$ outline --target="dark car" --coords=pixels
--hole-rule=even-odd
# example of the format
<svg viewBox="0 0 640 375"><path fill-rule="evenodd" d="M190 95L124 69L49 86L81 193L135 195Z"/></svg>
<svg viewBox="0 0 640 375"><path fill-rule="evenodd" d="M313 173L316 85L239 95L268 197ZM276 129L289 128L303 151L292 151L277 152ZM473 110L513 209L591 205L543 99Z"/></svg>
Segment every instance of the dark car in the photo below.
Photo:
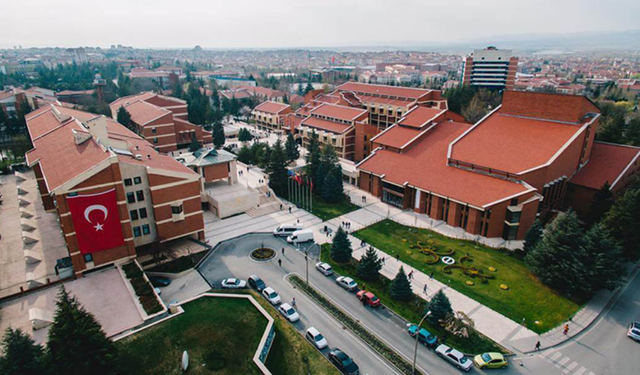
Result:
<svg viewBox="0 0 640 375"><path fill-rule="evenodd" d="M165 287L169 285L170 285L172 280L170 278L153 276L148 278L151 282L153 286L158 287Z"/></svg>
<svg viewBox="0 0 640 375"><path fill-rule="evenodd" d="M266 286L266 285L262 279L258 276L257 275L253 275L248 278L248 280L249 286L254 289L261 293Z"/></svg>
<svg viewBox="0 0 640 375"><path fill-rule="evenodd" d="M332 363L344 374L351 375L359 375L359 367L355 363L348 355L337 348L334 348L329 354L329 358Z"/></svg>

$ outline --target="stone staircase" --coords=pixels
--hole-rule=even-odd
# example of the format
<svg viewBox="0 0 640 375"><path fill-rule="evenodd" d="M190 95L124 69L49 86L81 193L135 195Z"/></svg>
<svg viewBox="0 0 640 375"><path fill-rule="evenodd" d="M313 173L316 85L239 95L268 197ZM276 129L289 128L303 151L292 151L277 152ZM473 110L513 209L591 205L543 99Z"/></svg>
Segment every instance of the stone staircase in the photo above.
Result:
<svg viewBox="0 0 640 375"><path fill-rule="evenodd" d="M258 206L250 208L249 210L245 211L246 214L253 218L259 217L280 211L280 207L283 203L276 196L271 189L266 186L261 186L256 189L260 192L260 202ZM270 197L267 196L267 192L270 192Z"/></svg>

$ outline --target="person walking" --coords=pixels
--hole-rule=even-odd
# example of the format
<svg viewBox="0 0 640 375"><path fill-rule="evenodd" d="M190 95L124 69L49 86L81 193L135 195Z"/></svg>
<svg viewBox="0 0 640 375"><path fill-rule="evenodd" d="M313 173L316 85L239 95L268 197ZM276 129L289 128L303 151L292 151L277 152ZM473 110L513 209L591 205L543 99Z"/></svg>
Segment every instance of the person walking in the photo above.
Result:
<svg viewBox="0 0 640 375"><path fill-rule="evenodd" d="M363 283L362 288L363 291L367 290L366 289L366 285L367 284Z"/></svg>
<svg viewBox="0 0 640 375"><path fill-rule="evenodd" d="M278 263L281 268L282 266L282 260L280 259L278 259Z"/></svg>
<svg viewBox="0 0 640 375"><path fill-rule="evenodd" d="M382 260L382 264L384 265L386 261L386 257L383 257Z"/></svg>
<svg viewBox="0 0 640 375"><path fill-rule="evenodd" d="M566 335L567 335L569 331L569 325L567 324L564 325L563 334Z"/></svg>
<svg viewBox="0 0 640 375"><path fill-rule="evenodd" d="M433 280L433 276L434 272L432 271L431 270L430 274L429 278L430 276L430 280Z"/></svg>
<svg viewBox="0 0 640 375"><path fill-rule="evenodd" d="M290 215L292 212L292 208L293 207L289 206L289 211Z"/></svg>
<svg viewBox="0 0 640 375"><path fill-rule="evenodd" d="M285 249L286 248L282 247L282 255L286 254L285 253Z"/></svg>
<svg viewBox="0 0 640 375"><path fill-rule="evenodd" d="M411 270L408 275L408 277L411 281L413 278L413 270Z"/></svg>
<svg viewBox="0 0 640 375"><path fill-rule="evenodd" d="M536 351L540 351L541 346L541 342L540 341L537 341L536 345L535 343L535 349Z"/></svg>
<svg viewBox="0 0 640 375"><path fill-rule="evenodd" d="M400 257L399 253L398 255L397 253L395 257L398 262L400 258Z"/></svg>
<svg viewBox="0 0 640 375"><path fill-rule="evenodd" d="M427 285L426 282L423 288L423 292L426 296L427 292Z"/></svg>
<svg viewBox="0 0 640 375"><path fill-rule="evenodd" d="M292 307L296 307L296 303L295 296L292 300Z"/></svg>

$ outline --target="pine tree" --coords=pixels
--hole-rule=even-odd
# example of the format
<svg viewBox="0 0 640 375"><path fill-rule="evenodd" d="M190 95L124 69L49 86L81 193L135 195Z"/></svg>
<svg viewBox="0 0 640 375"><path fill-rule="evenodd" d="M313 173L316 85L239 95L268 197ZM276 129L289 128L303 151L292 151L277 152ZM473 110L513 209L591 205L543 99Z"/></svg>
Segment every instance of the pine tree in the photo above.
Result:
<svg viewBox="0 0 640 375"><path fill-rule="evenodd" d="M256 156L257 162L260 168L265 169L266 169L269 164L270 160L271 148L268 144L269 143L262 143L261 146L261 150L263 150L259 153L259 157L257 153Z"/></svg>
<svg viewBox="0 0 640 375"><path fill-rule="evenodd" d="M431 313L427 319L431 324L436 325L447 318L451 314L453 314L453 312L450 301L444 292L441 289L433 296L428 305L428 309Z"/></svg>
<svg viewBox="0 0 640 375"><path fill-rule="evenodd" d="M640 146L640 116L636 115L629 122L624 133L625 143L634 146Z"/></svg>
<svg viewBox="0 0 640 375"><path fill-rule="evenodd" d="M382 260L378 256L376 250L370 246L365 253L361 258L356 270L359 277L363 279L368 281L375 280L379 277L379 272L382 267Z"/></svg>
<svg viewBox="0 0 640 375"><path fill-rule="evenodd" d="M242 142L248 142L252 140L254 138L253 137L250 132L250 131L245 128L241 128L239 131L238 136L238 140Z"/></svg>
<svg viewBox="0 0 640 375"><path fill-rule="evenodd" d="M592 225L600 221L604 216L611 208L613 204L614 200L613 194L611 191L608 181L595 193L595 195L590 207L590 211L587 219L589 224Z"/></svg>
<svg viewBox="0 0 640 375"><path fill-rule="evenodd" d="M213 138L213 142L216 149L218 149L222 147L225 143L226 139L223 126L221 122L218 122L214 123L212 132Z"/></svg>
<svg viewBox="0 0 640 375"><path fill-rule="evenodd" d="M318 134L313 129L307 150L306 161L306 174L312 178L315 183L319 182L319 179L317 173L318 168L321 162L321 154L319 142L318 138ZM317 187L320 188L320 186Z"/></svg>
<svg viewBox="0 0 640 375"><path fill-rule="evenodd" d="M543 228L541 223L537 218L533 224L531 228L527 232L525 236L524 247L525 254L532 251L538 243L539 243L543 236Z"/></svg>
<svg viewBox="0 0 640 375"><path fill-rule="evenodd" d="M285 145L287 160L290 163L296 160L300 157L300 153L298 149L298 146L295 141L294 137L292 133L288 133Z"/></svg>
<svg viewBox="0 0 640 375"><path fill-rule="evenodd" d="M54 317L54 321L49 330L47 347L49 355L49 367L53 375L88 374L104 375L117 373L117 352L113 342L108 339L95 317L81 306L75 297L69 295L63 286L60 290L56 303L56 311Z"/></svg>
<svg viewBox="0 0 640 375"><path fill-rule="evenodd" d="M178 79L173 86L172 91L172 96L179 99L183 99L184 95L182 84L181 84Z"/></svg>
<svg viewBox="0 0 640 375"><path fill-rule="evenodd" d="M271 149L269 162L266 169L269 176L269 185L277 195L284 195L287 191L288 176L287 171L287 163L284 149L280 140L278 140Z"/></svg>
<svg viewBox="0 0 640 375"><path fill-rule="evenodd" d="M593 293L601 289L606 289L611 290L620 285L621 276L623 275L621 263L622 248L616 240L611 235L608 229L601 223L597 223L591 229L587 231L584 237L585 259L584 269L588 273L586 279L588 286L585 292L588 294Z"/></svg>
<svg viewBox="0 0 640 375"><path fill-rule="evenodd" d="M306 94L314 89L312 84L310 83L312 82L308 82L305 88L304 93L305 94Z"/></svg>
<svg viewBox="0 0 640 375"><path fill-rule="evenodd" d="M390 285L390 295L392 299L400 301L409 301L412 297L412 289L411 284L404 270L403 266L402 266Z"/></svg>
<svg viewBox="0 0 640 375"><path fill-rule="evenodd" d="M189 146L189 150L190 152L194 152L200 149L201 148L201 144L198 142L197 138L194 133L191 138L191 142Z"/></svg>
<svg viewBox="0 0 640 375"><path fill-rule="evenodd" d="M3 354L0 358L0 374L9 375L40 375L46 373L46 360L43 349L40 345L35 344L34 340L30 336L19 329L6 328L5 335L0 345Z"/></svg>
<svg viewBox="0 0 640 375"><path fill-rule="evenodd" d="M321 194L322 200L328 203L337 203L344 199L344 188L342 178L342 170L340 165L333 167L331 171L327 173L322 184L321 189Z"/></svg>
<svg viewBox="0 0 640 375"><path fill-rule="evenodd" d="M330 253L333 260L339 263L346 263L350 261L352 256L352 251L351 244L345 231L340 227L339 227L334 237L332 244Z"/></svg>
<svg viewBox="0 0 640 375"><path fill-rule="evenodd" d="M253 162L253 155L250 148L246 145L243 145L240 149L237 154L238 158L238 162L239 161L245 164L252 164Z"/></svg>
<svg viewBox="0 0 640 375"><path fill-rule="evenodd" d="M614 204L604 218L603 223L609 230L614 238L619 241L623 247L625 255L632 257L636 257L639 251L638 246L640 242L640 189L636 188L630 188L623 195L617 198Z"/></svg>

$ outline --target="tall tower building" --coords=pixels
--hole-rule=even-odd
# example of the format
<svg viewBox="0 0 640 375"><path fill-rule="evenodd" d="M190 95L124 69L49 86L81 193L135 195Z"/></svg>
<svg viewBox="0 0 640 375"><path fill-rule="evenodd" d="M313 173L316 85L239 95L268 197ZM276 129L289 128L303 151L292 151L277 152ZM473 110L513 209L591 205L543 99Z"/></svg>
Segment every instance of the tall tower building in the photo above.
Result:
<svg viewBox="0 0 640 375"><path fill-rule="evenodd" d="M518 61L518 57L512 56L512 50L500 50L492 46L482 50L476 50L470 55L465 58L463 68L463 84L482 87L512 90L514 87Z"/></svg>

